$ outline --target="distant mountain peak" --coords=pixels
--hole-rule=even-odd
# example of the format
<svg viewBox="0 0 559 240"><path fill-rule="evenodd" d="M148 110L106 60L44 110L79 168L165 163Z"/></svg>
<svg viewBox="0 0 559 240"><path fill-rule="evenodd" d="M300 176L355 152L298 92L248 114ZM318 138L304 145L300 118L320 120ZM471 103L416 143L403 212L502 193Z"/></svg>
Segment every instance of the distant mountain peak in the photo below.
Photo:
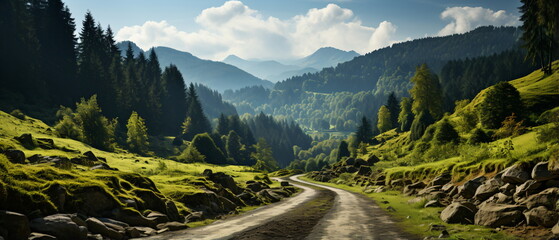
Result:
<svg viewBox="0 0 559 240"><path fill-rule="evenodd" d="M221 61L223 62L234 61L244 61L246 60L236 55L232 54L230 55L229 55L225 58Z"/></svg>

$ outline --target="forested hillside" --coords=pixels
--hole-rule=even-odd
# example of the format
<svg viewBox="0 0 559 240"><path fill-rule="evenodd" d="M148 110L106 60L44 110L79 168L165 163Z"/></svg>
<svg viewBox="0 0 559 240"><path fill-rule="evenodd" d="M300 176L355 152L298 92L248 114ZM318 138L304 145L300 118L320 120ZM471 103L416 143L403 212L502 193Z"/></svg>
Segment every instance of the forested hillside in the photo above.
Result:
<svg viewBox="0 0 559 240"><path fill-rule="evenodd" d="M229 103L222 100L222 96L217 90L213 90L201 84L196 84L194 85L196 92L197 92L205 114L210 120L217 118L222 114L227 116L232 115L237 115L237 111L233 105Z"/></svg>
<svg viewBox="0 0 559 240"><path fill-rule="evenodd" d="M409 95L408 91L412 85L409 80L419 63L426 63L433 72L440 76L439 80L445 96L443 108L448 111L454 107L454 101L472 98L478 91L499 81L505 81L525 75L535 69L532 65L524 60L526 53L520 49L520 36L522 32L519 28L507 27L481 27L468 33L442 37L432 37L401 43L357 57L334 68L327 68L315 74L306 74L288 79L277 83L273 90L250 88L225 92L224 99L233 102L241 113L262 111L266 113L293 119L306 129L319 131L332 130L345 132L352 131L364 115L376 122L378 110L386 101L387 97L392 91L398 99ZM376 123L372 127L376 129Z"/></svg>
<svg viewBox="0 0 559 240"><path fill-rule="evenodd" d="M186 83L195 83L202 84L210 88L221 92L227 89L237 89L248 86L259 85L272 88L273 84L271 82L260 79L234 66L225 63L201 59L189 53L166 47L156 47L145 52L136 46L133 42L127 41L117 43L117 47L124 53L130 43L136 55L142 52L147 55L153 50L157 53L160 63L164 66L172 64L176 66L183 74L184 79Z"/></svg>
<svg viewBox="0 0 559 240"><path fill-rule="evenodd" d="M317 73L294 77L276 84L275 90L289 92L298 90L327 93L343 91L356 92L366 90L372 90L377 95L387 95L394 90L398 95L403 95L410 86L408 80L419 63L426 63L437 73L447 61L452 60L463 59L489 55L507 50L519 45L518 41L522 32L519 28L507 27L481 27L470 32L443 37L431 37L395 44L390 47L374 51L332 68L327 68Z"/></svg>

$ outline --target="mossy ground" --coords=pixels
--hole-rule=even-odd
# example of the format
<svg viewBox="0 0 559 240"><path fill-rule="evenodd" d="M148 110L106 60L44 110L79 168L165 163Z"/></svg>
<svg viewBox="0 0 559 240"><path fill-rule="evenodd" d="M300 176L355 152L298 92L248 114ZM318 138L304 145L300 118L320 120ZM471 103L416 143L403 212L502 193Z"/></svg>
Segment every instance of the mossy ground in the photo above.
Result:
<svg viewBox="0 0 559 240"><path fill-rule="evenodd" d="M396 191L391 191L380 193L363 193L363 187L357 186L351 186L340 184L318 182L306 177L300 177L307 181L339 188L358 193L363 194L373 199L381 208L386 209L390 206L396 211L388 211L405 231L423 237L433 236L438 237L441 231L429 231L431 225L444 225L451 236L451 239L462 239L466 240L471 239L484 239L507 240L519 239L501 232L496 232L494 229L473 225L447 224L442 221L439 216L443 208L423 208L424 201L413 204L407 202L415 197L407 197Z"/></svg>

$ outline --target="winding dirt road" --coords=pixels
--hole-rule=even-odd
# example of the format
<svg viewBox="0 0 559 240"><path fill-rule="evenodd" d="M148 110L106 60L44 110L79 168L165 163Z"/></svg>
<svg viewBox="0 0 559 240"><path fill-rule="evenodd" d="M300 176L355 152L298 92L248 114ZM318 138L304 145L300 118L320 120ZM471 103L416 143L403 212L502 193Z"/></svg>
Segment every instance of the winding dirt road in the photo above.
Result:
<svg viewBox="0 0 559 240"><path fill-rule="evenodd" d="M166 233L144 239L162 240L167 239L171 240L196 239L334 239L338 240L345 239L373 239L377 240L398 239L417 239L417 237L403 233L383 210L378 207L372 200L364 196L340 189L308 182L298 179L299 175L288 178L292 184L303 189L303 192L295 196L281 201L237 216L218 221L206 226L180 231Z"/></svg>

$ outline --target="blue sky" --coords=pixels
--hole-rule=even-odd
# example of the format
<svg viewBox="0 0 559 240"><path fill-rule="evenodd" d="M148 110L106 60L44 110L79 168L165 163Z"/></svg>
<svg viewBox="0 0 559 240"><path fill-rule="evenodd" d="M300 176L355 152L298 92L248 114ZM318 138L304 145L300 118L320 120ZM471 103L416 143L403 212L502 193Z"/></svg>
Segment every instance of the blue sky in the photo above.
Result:
<svg viewBox="0 0 559 240"><path fill-rule="evenodd" d="M518 9L521 1L513 0L340 0L335 1L315 0L244 0L236 1L208 0L204 1L196 0L97 0L93 1L75 0L66 0L79 29L85 13L89 9L96 20L104 26L110 25L116 34L117 40L132 40L144 49L154 46L166 46L189 52L203 58L219 60L230 54L234 54L244 58L277 59L288 59L307 55L322 47L330 46L346 50L354 50L362 54L401 41L427 36L445 35L464 32L481 25L518 25Z"/></svg>

